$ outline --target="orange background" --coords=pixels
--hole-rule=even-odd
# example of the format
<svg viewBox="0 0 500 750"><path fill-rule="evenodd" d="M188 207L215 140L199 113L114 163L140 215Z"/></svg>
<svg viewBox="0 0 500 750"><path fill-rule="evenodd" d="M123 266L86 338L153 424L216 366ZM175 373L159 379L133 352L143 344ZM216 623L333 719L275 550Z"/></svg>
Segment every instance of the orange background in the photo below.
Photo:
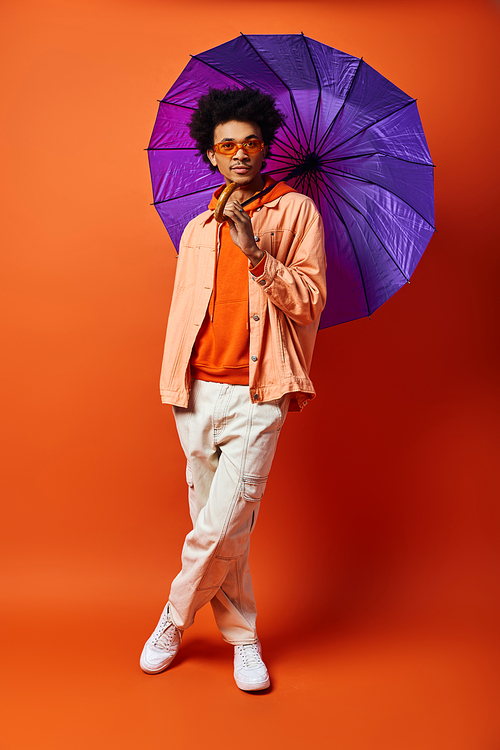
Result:
<svg viewBox="0 0 500 750"><path fill-rule="evenodd" d="M258 0L227 6L233 17L221 22L214 4L152 0L4 0L1 8L2 102L2 379L3 611L0 749L158 748L334 748L338 750L497 750L500 746L498 711L498 466L499 448L498 269L498 4L487 0L440 2ZM158 377L175 261L174 250L153 207L145 151L160 99L186 64L189 56L237 36L244 33L303 33L365 60L410 95L416 96L436 169L436 234L408 286L368 319L325 330L319 333L313 373L319 397L300 415L289 415L253 541L253 572L260 612L260 633L274 686L268 695L244 695L233 686L231 648L221 642L209 611L201 611L172 668L160 677L145 676L138 668L138 656L162 609L189 525L182 458L169 408L159 404Z"/></svg>

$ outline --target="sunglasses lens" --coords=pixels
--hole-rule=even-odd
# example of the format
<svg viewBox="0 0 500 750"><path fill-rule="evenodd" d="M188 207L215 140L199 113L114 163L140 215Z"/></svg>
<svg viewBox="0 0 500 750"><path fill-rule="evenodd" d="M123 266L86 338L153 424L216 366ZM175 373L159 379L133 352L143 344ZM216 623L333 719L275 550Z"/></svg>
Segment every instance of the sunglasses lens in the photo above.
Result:
<svg viewBox="0 0 500 750"><path fill-rule="evenodd" d="M237 146L232 142L222 142L217 145L217 149L218 153L229 156L234 154L237 150Z"/></svg>
<svg viewBox="0 0 500 750"><path fill-rule="evenodd" d="M249 141L243 144L243 146L245 150L248 154L252 154L257 153L261 150L261 142L257 140L249 140Z"/></svg>

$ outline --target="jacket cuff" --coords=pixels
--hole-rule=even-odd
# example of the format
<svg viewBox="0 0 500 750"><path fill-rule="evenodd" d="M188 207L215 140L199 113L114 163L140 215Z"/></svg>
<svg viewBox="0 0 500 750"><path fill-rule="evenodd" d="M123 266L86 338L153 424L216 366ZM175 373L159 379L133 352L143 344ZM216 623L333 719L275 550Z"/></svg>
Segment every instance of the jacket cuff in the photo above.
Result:
<svg viewBox="0 0 500 750"><path fill-rule="evenodd" d="M263 274L267 255L265 252L264 254L260 261L259 261L255 267L250 267L250 271L254 277L258 277L262 275Z"/></svg>
<svg viewBox="0 0 500 750"><path fill-rule="evenodd" d="M268 288L274 280L279 262L271 255L266 252L264 257L254 269L254 272L261 269L261 263L263 263L262 269L260 275L256 277L255 273L252 273L253 280L264 288Z"/></svg>

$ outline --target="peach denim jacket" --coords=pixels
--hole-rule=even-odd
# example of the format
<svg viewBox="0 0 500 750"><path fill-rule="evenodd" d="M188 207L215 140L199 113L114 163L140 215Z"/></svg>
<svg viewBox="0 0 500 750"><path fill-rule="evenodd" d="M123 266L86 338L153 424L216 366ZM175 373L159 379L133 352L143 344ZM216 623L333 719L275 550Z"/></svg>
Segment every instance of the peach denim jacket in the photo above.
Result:
<svg viewBox="0 0 500 750"><path fill-rule="evenodd" d="M263 273L256 277L248 272L249 294L249 395L254 402L274 400L291 391L290 410L300 410L315 394L309 372L320 315L326 301L326 266L322 220L312 200L298 192L289 192L256 209L251 220L257 245L266 253ZM190 360L192 348L204 319L213 289L214 271L220 237L220 227L209 210L191 220L184 231L181 241L167 330L160 383L161 402L187 408L190 389Z"/></svg>

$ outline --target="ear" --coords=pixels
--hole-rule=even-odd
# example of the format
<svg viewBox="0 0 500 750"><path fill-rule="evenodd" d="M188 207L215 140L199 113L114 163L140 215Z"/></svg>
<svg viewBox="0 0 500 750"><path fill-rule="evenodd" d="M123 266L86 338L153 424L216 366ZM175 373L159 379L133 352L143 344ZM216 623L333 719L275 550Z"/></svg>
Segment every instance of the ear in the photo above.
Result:
<svg viewBox="0 0 500 750"><path fill-rule="evenodd" d="M217 167L217 163L215 155L215 153L212 149L208 149L206 153L209 160L214 167Z"/></svg>

